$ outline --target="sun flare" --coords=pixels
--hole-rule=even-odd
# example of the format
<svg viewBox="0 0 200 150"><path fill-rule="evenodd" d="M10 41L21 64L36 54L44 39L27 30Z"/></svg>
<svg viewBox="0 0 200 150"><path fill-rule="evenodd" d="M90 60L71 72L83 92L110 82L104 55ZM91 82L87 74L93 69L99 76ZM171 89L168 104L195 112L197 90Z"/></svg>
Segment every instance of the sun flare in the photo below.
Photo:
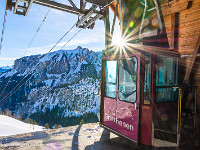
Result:
<svg viewBox="0 0 200 150"><path fill-rule="evenodd" d="M116 36L114 40L113 38L113 44L120 48L124 47L126 44L126 43L125 39L120 36L117 36L117 38Z"/></svg>

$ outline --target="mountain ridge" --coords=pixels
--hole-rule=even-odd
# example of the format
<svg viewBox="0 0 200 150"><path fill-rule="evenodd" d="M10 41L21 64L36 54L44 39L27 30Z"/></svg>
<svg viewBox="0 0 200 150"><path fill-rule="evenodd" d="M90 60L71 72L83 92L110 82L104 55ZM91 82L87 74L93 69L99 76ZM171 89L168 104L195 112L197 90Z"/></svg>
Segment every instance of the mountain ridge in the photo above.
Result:
<svg viewBox="0 0 200 150"><path fill-rule="evenodd" d="M12 75L11 80L3 93L0 97L0 101L1 103L0 108L3 110L8 108L14 113L22 115L23 118L29 117L33 117L40 112L44 113L43 115L45 116L46 111L54 111L55 114L55 110L57 114L60 118L69 117L75 117L82 116L86 113L96 113L96 109L100 104L100 97L95 95L100 89L100 84L101 62L102 53L92 51L86 48L78 47L73 50L61 50L42 55L38 55L26 56L19 59L15 60L14 65L12 69L7 71L0 74L0 88L2 91ZM23 80L18 87L22 85L18 91L10 93L12 90L23 78ZM2 101L6 95L10 95L8 94L13 94L7 99ZM41 122L41 125L44 125L44 122ZM0 89L0 93L2 92ZM36 120L36 118L32 118Z"/></svg>

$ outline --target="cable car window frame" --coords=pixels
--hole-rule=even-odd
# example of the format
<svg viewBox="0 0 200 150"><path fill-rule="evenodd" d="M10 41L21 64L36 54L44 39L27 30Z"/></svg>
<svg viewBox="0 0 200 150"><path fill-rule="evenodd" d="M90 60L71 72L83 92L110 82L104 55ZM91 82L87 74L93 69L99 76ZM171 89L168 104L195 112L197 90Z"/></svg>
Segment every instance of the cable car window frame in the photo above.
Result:
<svg viewBox="0 0 200 150"><path fill-rule="evenodd" d="M173 71L172 69L173 76L172 74L173 78L173 82L172 85L157 85L157 68L155 65L155 74L156 72L155 78L156 76L155 81L155 99L156 103L164 103L175 102L177 101L178 95L178 91L176 87L178 86L178 59L171 57L160 56L156 56L155 62L156 60L156 66L158 61L157 60L158 57L163 58L167 58L167 59L171 58L173 61ZM169 100L165 99L166 100L162 101L158 99L157 98L157 90L159 89L163 89L163 90L167 89L171 89L170 93L171 92L174 91L174 93L173 97L170 98L173 98L173 100ZM177 98L175 98L176 96Z"/></svg>
<svg viewBox="0 0 200 150"><path fill-rule="evenodd" d="M137 94L138 87L137 89L138 80L137 82L138 78L138 58L135 56L131 56L133 57L126 58L122 58L118 60L118 98L119 100L124 102L131 103L135 104L137 100L137 96L138 92ZM120 78L119 63L120 65L119 61L124 59L124 60L128 59L132 59L135 58L136 60L136 64L137 68L135 69L136 73L136 78L135 82L136 80L135 86L136 84L136 92L135 90L136 94L135 97L134 102L129 101L125 100L121 100L119 96L120 88L119 90L120 86L119 88L120 84L120 80L119 82Z"/></svg>
<svg viewBox="0 0 200 150"><path fill-rule="evenodd" d="M106 60L105 74L105 82L104 80L105 84L105 90L104 88L105 96L105 97L115 99L117 98L117 93L116 95L117 91L117 75L118 65L118 61L116 60ZM106 77L107 63L109 61L115 61L116 63L116 76L115 83L112 84L116 86L115 89L115 96L114 97L110 96L107 95L108 92L106 92L106 83L107 85ZM114 92L113 91L113 93L114 93Z"/></svg>
<svg viewBox="0 0 200 150"><path fill-rule="evenodd" d="M152 98L152 76L153 62L153 55L151 54L145 53L144 55L144 59L145 61L145 57L148 57L150 60L150 67L149 76L150 74L149 81L150 79L149 84L150 84L149 99L150 97L149 101L150 103L148 104L149 103L145 103L145 92L144 91L145 87L145 76L146 72L145 67L145 62L144 62L144 66L143 70L144 68L143 79L143 85L144 87L142 88L143 90L143 94L144 92L143 96L143 105L147 106L151 106L152 102L151 102Z"/></svg>

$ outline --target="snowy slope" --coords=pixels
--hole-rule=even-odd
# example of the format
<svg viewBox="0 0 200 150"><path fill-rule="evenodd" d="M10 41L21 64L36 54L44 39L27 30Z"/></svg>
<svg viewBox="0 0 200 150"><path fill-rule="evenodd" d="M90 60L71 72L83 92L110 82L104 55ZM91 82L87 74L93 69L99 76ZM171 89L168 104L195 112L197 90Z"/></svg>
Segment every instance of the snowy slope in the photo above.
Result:
<svg viewBox="0 0 200 150"><path fill-rule="evenodd" d="M12 69L12 67L8 66L0 66L0 73L7 71Z"/></svg>
<svg viewBox="0 0 200 150"><path fill-rule="evenodd" d="M1 115L0 116L0 137L3 136L8 136L13 135L26 133L40 131L44 130L44 127L36 125L35 124L33 129L33 125L25 123L22 122L13 118L7 116Z"/></svg>
<svg viewBox="0 0 200 150"><path fill-rule="evenodd" d="M42 125L48 123L53 125L57 123L62 125L58 120L66 120L67 117L78 117L84 115L82 114L91 113L96 114L97 109L100 105L100 96L96 95L100 90L101 62L102 53L93 51L79 46L73 50L61 50L42 55L38 55L26 56L16 60L12 69L2 73L0 73L0 109L4 110L8 108L13 113L18 114L24 118L29 117ZM56 121L51 121L53 117ZM9 93L11 96L7 97Z"/></svg>

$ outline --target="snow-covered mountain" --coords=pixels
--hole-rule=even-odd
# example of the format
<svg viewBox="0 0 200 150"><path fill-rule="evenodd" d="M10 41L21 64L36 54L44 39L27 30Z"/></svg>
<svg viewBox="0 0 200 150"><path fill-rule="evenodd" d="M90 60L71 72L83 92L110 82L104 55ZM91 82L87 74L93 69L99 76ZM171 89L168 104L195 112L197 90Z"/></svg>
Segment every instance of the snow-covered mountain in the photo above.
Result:
<svg viewBox="0 0 200 150"><path fill-rule="evenodd" d="M32 125L32 124L25 123L16 119L3 115L0 115L0 137L3 136L8 136L13 135L26 133L40 131L44 130L44 127L36 125Z"/></svg>
<svg viewBox="0 0 200 150"><path fill-rule="evenodd" d="M7 71L12 69L12 65L11 67L9 66L0 66L0 73Z"/></svg>
<svg viewBox="0 0 200 150"><path fill-rule="evenodd" d="M36 118L40 115L45 117L47 114L57 115L61 118L67 117L78 116L82 115L89 112L93 112L96 113L97 109L96 109L100 104L100 97L96 94L100 89L100 78L101 62L102 52L94 52L80 46L73 50L61 50L47 54L41 55L28 56L15 60L13 70L9 70L0 74L0 107L3 111L5 108L9 108L14 113L22 115L23 118L28 117ZM9 80L11 80L3 93L2 92L4 88Z"/></svg>

